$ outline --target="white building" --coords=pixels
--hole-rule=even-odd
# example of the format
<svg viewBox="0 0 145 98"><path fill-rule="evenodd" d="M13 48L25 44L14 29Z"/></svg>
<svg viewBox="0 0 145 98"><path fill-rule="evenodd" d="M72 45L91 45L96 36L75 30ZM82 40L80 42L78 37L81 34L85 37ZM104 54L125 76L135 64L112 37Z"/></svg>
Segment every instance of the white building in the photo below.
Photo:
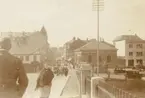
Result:
<svg viewBox="0 0 145 98"><path fill-rule="evenodd" d="M1 33L1 36L6 36L6 33L10 38L11 36L12 49L11 47L10 53L20 58L23 62L24 63L29 63L29 64L33 62L34 61L36 61L41 62L44 58L49 57L47 58L51 59L51 51L49 51L49 43L47 41L47 33L44 27L41 27L43 28L39 31L33 32L27 33L29 32L17 32L19 33L13 32L5 32Z"/></svg>
<svg viewBox="0 0 145 98"><path fill-rule="evenodd" d="M122 35L117 37L116 37L113 42L114 42L115 45L118 50L117 55L120 56L124 57L126 64L127 67L131 67L135 66L139 64L145 65L145 48L144 50L145 46L145 40L142 39L136 35Z"/></svg>

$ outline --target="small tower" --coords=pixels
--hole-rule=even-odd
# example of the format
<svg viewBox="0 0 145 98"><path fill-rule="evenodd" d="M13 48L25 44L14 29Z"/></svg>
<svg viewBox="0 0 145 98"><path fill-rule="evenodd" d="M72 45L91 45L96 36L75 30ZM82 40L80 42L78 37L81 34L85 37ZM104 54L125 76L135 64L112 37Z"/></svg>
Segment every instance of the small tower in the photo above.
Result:
<svg viewBox="0 0 145 98"><path fill-rule="evenodd" d="M40 33L42 33L45 37L46 35L47 40L48 39L47 32L44 26L43 26L40 31Z"/></svg>
<svg viewBox="0 0 145 98"><path fill-rule="evenodd" d="M40 31L42 33L45 35L47 35L47 32L44 26L43 26Z"/></svg>

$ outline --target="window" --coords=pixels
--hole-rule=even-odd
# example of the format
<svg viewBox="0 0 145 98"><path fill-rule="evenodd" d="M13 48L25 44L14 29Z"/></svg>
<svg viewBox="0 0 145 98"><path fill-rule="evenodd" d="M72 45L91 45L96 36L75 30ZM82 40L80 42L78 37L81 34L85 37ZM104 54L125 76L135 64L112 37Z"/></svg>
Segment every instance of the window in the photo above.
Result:
<svg viewBox="0 0 145 98"><path fill-rule="evenodd" d="M133 52L129 52L129 56L133 56Z"/></svg>
<svg viewBox="0 0 145 98"><path fill-rule="evenodd" d="M142 44L138 44L137 43L136 48L143 48L143 45Z"/></svg>
<svg viewBox="0 0 145 98"><path fill-rule="evenodd" d="M136 56L143 56L143 52L136 52Z"/></svg>
<svg viewBox="0 0 145 98"><path fill-rule="evenodd" d="M109 56L111 55L107 56L107 62L111 62L111 56Z"/></svg>
<svg viewBox="0 0 145 98"><path fill-rule="evenodd" d="M33 57L33 61L37 61L37 55L34 55Z"/></svg>
<svg viewBox="0 0 145 98"><path fill-rule="evenodd" d="M128 60L128 65L129 67L133 67L134 65L134 60Z"/></svg>
<svg viewBox="0 0 145 98"><path fill-rule="evenodd" d="M88 57L88 62L91 63L92 61L92 56L90 54Z"/></svg>
<svg viewBox="0 0 145 98"><path fill-rule="evenodd" d="M20 56L20 58L23 62L23 56Z"/></svg>
<svg viewBox="0 0 145 98"><path fill-rule="evenodd" d="M29 61L29 56L27 56L25 57L26 61Z"/></svg>
<svg viewBox="0 0 145 98"><path fill-rule="evenodd" d="M133 48L133 44L129 44L129 48Z"/></svg>
<svg viewBox="0 0 145 98"><path fill-rule="evenodd" d="M143 60L139 59L136 60L137 64L141 64L142 65L143 64Z"/></svg>
<svg viewBox="0 0 145 98"><path fill-rule="evenodd" d="M99 56L99 60L101 63L102 59L101 56Z"/></svg>

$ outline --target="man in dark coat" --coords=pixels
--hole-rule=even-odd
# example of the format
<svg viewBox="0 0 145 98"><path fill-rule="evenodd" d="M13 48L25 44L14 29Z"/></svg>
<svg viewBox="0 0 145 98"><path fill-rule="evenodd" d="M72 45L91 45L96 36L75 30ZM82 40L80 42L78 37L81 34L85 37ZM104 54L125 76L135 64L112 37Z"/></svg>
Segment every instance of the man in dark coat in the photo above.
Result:
<svg viewBox="0 0 145 98"><path fill-rule="evenodd" d="M28 84L28 79L25 71L21 60L18 58L17 58L9 53L9 51L11 48L11 40L8 38L0 38L0 98L22 98L23 95L25 91Z"/></svg>
<svg viewBox="0 0 145 98"><path fill-rule="evenodd" d="M52 81L54 77L54 75L50 67L51 67L52 64L50 62L52 61L48 60L50 61L46 60L44 62L44 67L41 71L37 79L36 90L38 89L40 92L40 97L38 98L49 98L50 93L51 91Z"/></svg>

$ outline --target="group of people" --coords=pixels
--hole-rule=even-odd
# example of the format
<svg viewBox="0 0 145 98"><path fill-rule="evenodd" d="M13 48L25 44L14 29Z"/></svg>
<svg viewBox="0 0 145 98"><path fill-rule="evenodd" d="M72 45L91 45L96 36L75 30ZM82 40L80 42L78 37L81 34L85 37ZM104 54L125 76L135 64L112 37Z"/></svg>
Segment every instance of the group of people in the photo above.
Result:
<svg viewBox="0 0 145 98"><path fill-rule="evenodd" d="M0 98L22 98L23 94L24 94L28 85L28 78L23 65L22 61L18 58L9 53L9 51L11 48L12 44L10 39L5 37L6 38L0 38ZM54 79L54 75L52 71L48 66L49 65L49 61L45 61L44 63L44 67L41 71L36 82L37 82L36 85L37 83L35 90L39 90L41 92L40 94L40 98L48 98L50 93L52 82L53 77Z"/></svg>
<svg viewBox="0 0 145 98"><path fill-rule="evenodd" d="M57 66L53 68L54 73L58 76L60 75L64 75L67 76L68 74L68 69L65 65L65 67L63 66Z"/></svg>

